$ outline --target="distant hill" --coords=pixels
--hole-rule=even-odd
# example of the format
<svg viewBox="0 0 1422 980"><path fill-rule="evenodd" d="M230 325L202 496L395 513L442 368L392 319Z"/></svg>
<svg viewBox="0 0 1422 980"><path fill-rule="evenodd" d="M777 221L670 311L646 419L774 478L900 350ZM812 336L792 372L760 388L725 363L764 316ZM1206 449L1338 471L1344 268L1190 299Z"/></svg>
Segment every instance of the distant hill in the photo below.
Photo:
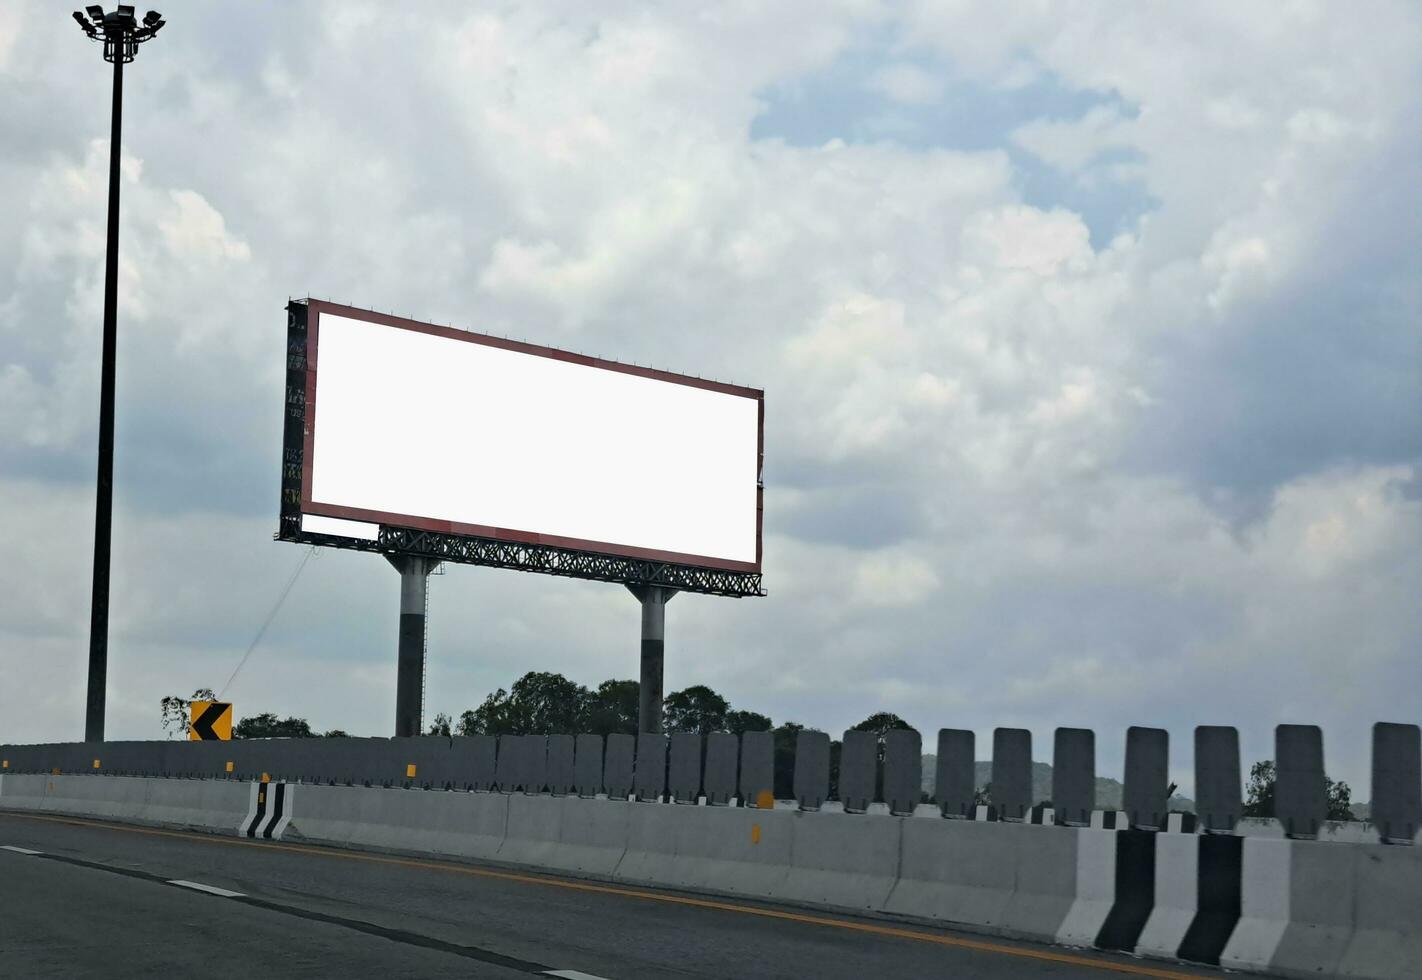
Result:
<svg viewBox="0 0 1422 980"><path fill-rule="evenodd" d="M1096 809L1117 809L1121 806L1123 786L1119 780L1097 776L1096 781ZM1043 762L1033 762L1033 803L1050 800L1053 766ZM925 793L932 794L936 768L936 754L923 754L922 759L922 788ZM991 781L991 761L976 761L974 774L975 786L981 787ZM1194 813L1194 800L1180 796L1172 796L1169 801L1169 809Z"/></svg>

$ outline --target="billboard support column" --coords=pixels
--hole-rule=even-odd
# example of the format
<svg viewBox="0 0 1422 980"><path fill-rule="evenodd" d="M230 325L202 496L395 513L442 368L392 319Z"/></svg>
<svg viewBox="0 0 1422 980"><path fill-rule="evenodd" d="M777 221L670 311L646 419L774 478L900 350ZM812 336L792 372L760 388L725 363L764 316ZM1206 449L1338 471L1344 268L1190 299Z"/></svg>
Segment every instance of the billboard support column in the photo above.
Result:
<svg viewBox="0 0 1422 980"><path fill-rule="evenodd" d="M428 576L440 563L434 559L412 556L386 556L400 574L400 618L398 650L395 737L419 736L423 715L424 681L426 649L426 620Z"/></svg>
<svg viewBox="0 0 1422 980"><path fill-rule="evenodd" d="M640 672L638 730L643 733L662 733L664 643L665 633L665 604L677 593L676 589L653 585L633 586L627 586L641 603L641 663Z"/></svg>

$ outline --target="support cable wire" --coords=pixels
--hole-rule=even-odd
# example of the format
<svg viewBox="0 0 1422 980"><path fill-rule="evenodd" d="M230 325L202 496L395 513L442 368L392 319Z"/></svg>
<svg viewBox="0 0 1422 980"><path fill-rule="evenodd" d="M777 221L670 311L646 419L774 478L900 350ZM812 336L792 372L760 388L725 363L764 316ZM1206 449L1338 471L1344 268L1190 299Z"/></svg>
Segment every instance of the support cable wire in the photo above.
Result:
<svg viewBox="0 0 1422 980"><path fill-rule="evenodd" d="M219 702L260 642L293 588L307 563L318 549L313 545L306 552L285 585L247 649L229 678L217 695Z"/></svg>

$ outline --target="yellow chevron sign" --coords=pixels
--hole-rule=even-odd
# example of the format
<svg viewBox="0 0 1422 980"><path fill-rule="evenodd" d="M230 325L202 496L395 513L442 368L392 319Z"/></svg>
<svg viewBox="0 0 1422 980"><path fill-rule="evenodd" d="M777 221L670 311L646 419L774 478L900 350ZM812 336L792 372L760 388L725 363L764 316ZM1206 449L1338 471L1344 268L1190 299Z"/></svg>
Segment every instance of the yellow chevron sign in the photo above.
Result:
<svg viewBox="0 0 1422 980"><path fill-rule="evenodd" d="M232 736L232 703L219 702L191 701L190 706L190 725L189 736L190 740L230 740Z"/></svg>

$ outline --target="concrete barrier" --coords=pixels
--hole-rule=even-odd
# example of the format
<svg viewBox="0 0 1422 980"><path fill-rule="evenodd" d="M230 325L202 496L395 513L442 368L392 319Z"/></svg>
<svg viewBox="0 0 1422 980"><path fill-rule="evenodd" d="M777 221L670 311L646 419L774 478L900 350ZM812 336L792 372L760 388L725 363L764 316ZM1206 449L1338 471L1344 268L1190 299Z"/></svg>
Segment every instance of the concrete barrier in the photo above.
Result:
<svg viewBox="0 0 1422 980"><path fill-rule="evenodd" d="M578 795L585 798L592 798L602 791L603 737L595 734L579 734L575 740L574 783Z"/></svg>
<svg viewBox="0 0 1422 980"><path fill-rule="evenodd" d="M566 797L348 787L286 784L286 838L384 850L488 860L634 882L950 923L1003 936L1109 948L1170 960L1184 959L1288 977L1331 976L1379 980L1416 976L1422 957L1422 850L1416 847L1222 835L1097 830L988 821L943 820L931 806L914 816L864 815L779 809L673 806ZM0 776L0 808L235 833L248 819L256 784L239 780L6 772ZM223 756L197 752L163 765L204 767ZM39 753L39 765L56 757Z"/></svg>
<svg viewBox="0 0 1422 980"><path fill-rule="evenodd" d="M886 912L969 925L988 931L1001 930L1016 885L1016 865L1003 845L1008 839L1001 834L1002 824L970 821L904 819L902 826L902 858L897 882L884 907Z"/></svg>
<svg viewBox="0 0 1422 980"><path fill-rule="evenodd" d="M555 853L555 867L571 872L609 877L613 876L627 851L631 813L640 808L627 805L625 798L620 801L568 798L561 801L564 813L560 826L559 845Z"/></svg>
<svg viewBox="0 0 1422 980"><path fill-rule="evenodd" d="M785 878L781 897L796 901L858 909L882 910L897 881L904 820L870 816L858 818L833 817L829 814L795 813L789 873Z"/></svg>
<svg viewBox="0 0 1422 980"><path fill-rule="evenodd" d="M1285 839L1247 838L1242 841L1241 876L1242 881L1240 917L1220 957L1220 965L1228 969L1247 970L1270 964L1290 920L1291 842Z"/></svg>
<svg viewBox="0 0 1422 980"><path fill-rule="evenodd" d="M723 732L709 733L707 741L704 780L704 790L708 805L719 806L727 805L736 794L739 741L735 735Z"/></svg>
<svg viewBox="0 0 1422 980"><path fill-rule="evenodd" d="M1174 960L1199 912L1199 877L1200 847L1199 838L1192 834L1157 834L1155 842L1155 865L1154 906L1136 944L1136 954Z"/></svg>
<svg viewBox="0 0 1422 980"><path fill-rule="evenodd" d="M562 797L521 794L508 797L506 827L502 842L497 853L498 861L558 868L565 867L559 856L564 809Z"/></svg>
<svg viewBox="0 0 1422 980"><path fill-rule="evenodd" d="M1419 925L1419 912L1422 908L1422 851L1415 847L1384 847L1380 845L1365 845L1355 849L1356 875L1353 931L1337 966L1338 976L1366 978L1397 978L1418 975L1422 968L1422 929Z"/></svg>
<svg viewBox="0 0 1422 980"><path fill-rule="evenodd" d="M1075 907L1077 898L1079 844L1082 837L1091 831L1024 824L1004 823L993 827L999 839L993 845L1005 851L1003 858L1014 868L1014 888L1003 912L1000 931L1009 937L1030 939L1057 935ZM955 828L967 825L954 821Z"/></svg>
<svg viewBox="0 0 1422 980"><path fill-rule="evenodd" d="M1068 832L1077 834L1076 875L1076 894L1066 917L1058 929L1055 939L1061 944L1080 947L1094 946L1115 902L1117 831L1084 828L1074 829L1060 828L1060 832Z"/></svg>
<svg viewBox="0 0 1422 980"><path fill-rule="evenodd" d="M456 792L404 792L393 789L373 789L338 786L302 786L285 837L390 850L431 853L480 859L497 859L507 828L510 797L500 794Z"/></svg>

